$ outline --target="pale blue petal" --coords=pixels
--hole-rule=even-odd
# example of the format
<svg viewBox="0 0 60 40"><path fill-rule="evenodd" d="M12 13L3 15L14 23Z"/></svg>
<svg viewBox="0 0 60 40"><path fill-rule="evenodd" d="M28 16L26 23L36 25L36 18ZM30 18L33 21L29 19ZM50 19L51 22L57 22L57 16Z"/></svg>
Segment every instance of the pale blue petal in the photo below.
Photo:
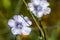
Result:
<svg viewBox="0 0 60 40"><path fill-rule="evenodd" d="M25 22L22 22L23 27L26 26L30 26L27 22L23 21Z"/></svg>
<svg viewBox="0 0 60 40"><path fill-rule="evenodd" d="M39 18L43 16L43 11L39 11L37 14L37 18Z"/></svg>
<svg viewBox="0 0 60 40"><path fill-rule="evenodd" d="M32 25L32 23L29 19L28 17L24 17L25 21L30 25Z"/></svg>
<svg viewBox="0 0 60 40"><path fill-rule="evenodd" d="M51 8L47 7L44 11L44 15L50 14L51 10Z"/></svg>
<svg viewBox="0 0 60 40"><path fill-rule="evenodd" d="M35 10L33 11L32 12L36 17L36 10Z"/></svg>
<svg viewBox="0 0 60 40"><path fill-rule="evenodd" d="M31 2L35 5L39 5L40 4L40 0L31 0Z"/></svg>
<svg viewBox="0 0 60 40"><path fill-rule="evenodd" d="M34 7L32 3L28 3L28 6L31 12L32 11L34 10Z"/></svg>
<svg viewBox="0 0 60 40"><path fill-rule="evenodd" d="M47 1L42 1L41 0L40 5L45 8L46 7L50 5Z"/></svg>
<svg viewBox="0 0 60 40"><path fill-rule="evenodd" d="M29 26L29 24L25 21L23 16L21 14L20 18L21 17L19 21L21 22L22 22L23 28L25 26ZM22 21L20 21L20 20L21 20Z"/></svg>
<svg viewBox="0 0 60 40"><path fill-rule="evenodd" d="M22 25L23 27L28 25L23 18L23 15L16 15L12 18L14 18L16 22L21 23L22 23Z"/></svg>
<svg viewBox="0 0 60 40"><path fill-rule="evenodd" d="M13 35L19 35L17 34L21 35L22 31L22 29L12 28L11 30Z"/></svg>
<svg viewBox="0 0 60 40"><path fill-rule="evenodd" d="M32 29L29 27L23 27L22 32L23 35L29 35Z"/></svg>
<svg viewBox="0 0 60 40"><path fill-rule="evenodd" d="M20 22L24 22L24 20L20 15L16 15L13 17L15 21Z"/></svg>
<svg viewBox="0 0 60 40"><path fill-rule="evenodd" d="M11 27L15 27L15 21L11 19L8 21L8 25Z"/></svg>
<svg viewBox="0 0 60 40"><path fill-rule="evenodd" d="M18 19L18 15L14 15L13 17L15 21L16 20Z"/></svg>

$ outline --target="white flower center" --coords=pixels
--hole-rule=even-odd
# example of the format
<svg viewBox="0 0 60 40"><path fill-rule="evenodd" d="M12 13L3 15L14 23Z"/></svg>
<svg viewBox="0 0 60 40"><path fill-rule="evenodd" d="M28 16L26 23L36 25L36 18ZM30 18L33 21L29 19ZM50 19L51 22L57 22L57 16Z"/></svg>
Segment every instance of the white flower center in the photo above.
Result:
<svg viewBox="0 0 60 40"><path fill-rule="evenodd" d="M18 28L22 29L22 26L18 25Z"/></svg>

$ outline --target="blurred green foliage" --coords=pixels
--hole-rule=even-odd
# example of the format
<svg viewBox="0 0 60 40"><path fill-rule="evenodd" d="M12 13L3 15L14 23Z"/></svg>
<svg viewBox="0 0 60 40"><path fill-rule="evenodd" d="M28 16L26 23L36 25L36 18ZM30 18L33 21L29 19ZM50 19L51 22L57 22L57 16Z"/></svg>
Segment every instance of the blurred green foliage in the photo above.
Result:
<svg viewBox="0 0 60 40"><path fill-rule="evenodd" d="M38 39L39 33L38 27L37 29L35 22L34 24L34 21L31 16L29 11L27 9L25 5L22 0L0 0L0 40L15 40L15 37L17 37L12 34L10 29L7 23L8 23L8 20L14 16L12 15L21 14L25 16L28 16L33 23L32 28L34 29L31 33L29 37L25 38L23 38L21 39L18 35L17 40L40 40ZM59 37L60 33L59 35L60 30L56 30L59 28L60 28L60 0L48 0L50 4L51 10L51 14L42 17L42 21L46 24L46 26L45 30L47 35L47 40L60 40L60 35ZM27 4L30 0L26 0ZM46 19L46 16L48 17ZM43 25L45 24L41 24ZM43 28L44 27L45 27L44 25ZM38 21L38 20L37 19L37 21Z"/></svg>

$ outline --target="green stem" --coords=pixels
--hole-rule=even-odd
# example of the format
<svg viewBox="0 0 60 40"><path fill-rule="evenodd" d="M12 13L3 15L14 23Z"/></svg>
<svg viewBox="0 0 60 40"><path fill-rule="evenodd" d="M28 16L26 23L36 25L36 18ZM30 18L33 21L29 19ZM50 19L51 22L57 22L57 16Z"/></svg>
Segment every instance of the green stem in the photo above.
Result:
<svg viewBox="0 0 60 40"><path fill-rule="evenodd" d="M44 33L42 29L39 25L34 16L35 15L32 15L31 11L30 13L37 26L41 32L43 39L44 37ZM28 6L26 2L25 1L25 0L22 1L25 3L25 4L28 9ZM28 10L30 11L29 8Z"/></svg>
<svg viewBox="0 0 60 40"><path fill-rule="evenodd" d="M21 10L21 4L22 6L23 2L22 0L19 0L14 13L19 14L20 8Z"/></svg>

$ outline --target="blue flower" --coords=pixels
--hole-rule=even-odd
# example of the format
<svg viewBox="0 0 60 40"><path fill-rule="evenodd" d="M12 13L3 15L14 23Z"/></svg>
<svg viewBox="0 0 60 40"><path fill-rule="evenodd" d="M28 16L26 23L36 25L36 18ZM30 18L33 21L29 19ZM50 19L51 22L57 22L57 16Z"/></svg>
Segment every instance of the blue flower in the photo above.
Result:
<svg viewBox="0 0 60 40"><path fill-rule="evenodd" d="M51 9L47 6L49 6L49 2L48 4L47 0L31 0L31 3L28 3L28 6L31 12L38 18L42 17L42 16L50 13L51 11Z"/></svg>
<svg viewBox="0 0 60 40"><path fill-rule="evenodd" d="M8 22L8 24L11 28L12 33L15 35L20 34L18 35L24 34L25 35L29 35L31 31L31 28L28 26L32 25L32 23L29 19L28 17L23 17L23 15L14 15L12 20L11 18Z"/></svg>

